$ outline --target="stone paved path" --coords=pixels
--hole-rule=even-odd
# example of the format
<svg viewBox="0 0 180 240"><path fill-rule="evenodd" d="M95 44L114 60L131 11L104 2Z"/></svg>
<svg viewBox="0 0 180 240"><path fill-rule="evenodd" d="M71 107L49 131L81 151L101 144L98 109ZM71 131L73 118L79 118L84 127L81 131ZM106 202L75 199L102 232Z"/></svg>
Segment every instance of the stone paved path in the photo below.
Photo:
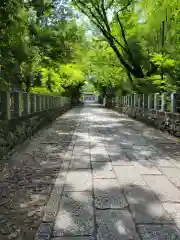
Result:
<svg viewBox="0 0 180 240"><path fill-rule="evenodd" d="M55 121L52 126L45 130L40 131L21 152L13 156L12 161L8 165L3 165L0 177L0 240L16 239L27 240L35 239L44 240L127 240L166 240L180 240L180 145L176 139L110 110L102 108L96 104L89 104L82 108L74 108Z"/></svg>

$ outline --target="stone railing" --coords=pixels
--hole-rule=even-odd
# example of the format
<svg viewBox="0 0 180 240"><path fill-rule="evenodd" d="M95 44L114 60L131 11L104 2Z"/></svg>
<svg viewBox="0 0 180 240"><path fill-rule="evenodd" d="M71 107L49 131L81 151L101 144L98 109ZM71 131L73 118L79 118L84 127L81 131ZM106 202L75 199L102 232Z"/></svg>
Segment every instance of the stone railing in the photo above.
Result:
<svg viewBox="0 0 180 240"><path fill-rule="evenodd" d="M27 115L46 110L48 110L59 107L64 106L70 103L70 98L58 96L53 96L38 94L29 94L25 92L11 92L13 93L7 92L0 92L0 119L3 120L8 120L21 117L22 116L27 116Z"/></svg>
<svg viewBox="0 0 180 240"><path fill-rule="evenodd" d="M156 92L155 94L147 95L143 94L141 95L135 94L124 96L118 96L112 99L112 105L114 109L129 116L146 122L150 124L163 131L167 131L171 134L175 136L180 137L180 94L176 93L170 93L172 94L166 93L161 94ZM106 99L104 99L104 106L106 106Z"/></svg>
<svg viewBox="0 0 180 240"><path fill-rule="evenodd" d="M12 92L14 93L6 92L0 92L0 157L6 155L13 147L22 142L32 135L40 128L46 124L51 122L71 107L71 99L66 97L56 96L43 95L39 94L30 94L23 92Z"/></svg>

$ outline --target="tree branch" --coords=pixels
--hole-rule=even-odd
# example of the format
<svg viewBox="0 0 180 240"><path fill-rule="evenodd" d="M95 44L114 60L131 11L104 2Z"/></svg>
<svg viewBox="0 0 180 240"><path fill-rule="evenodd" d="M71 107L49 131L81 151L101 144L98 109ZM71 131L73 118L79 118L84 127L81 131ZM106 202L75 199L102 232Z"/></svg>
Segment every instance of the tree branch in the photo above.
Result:
<svg viewBox="0 0 180 240"><path fill-rule="evenodd" d="M81 8L76 1L77 0L73 0L73 1L75 4L82 12L83 13L87 16L89 17L89 14L83 9L88 9L89 12L91 16L92 17L91 20L93 23L101 29L102 28L104 28L100 21L99 20L96 16L92 11L91 8L86 5L86 4L79 0L78 1L82 6ZM92 19L93 18L98 22L96 22Z"/></svg>
<svg viewBox="0 0 180 240"><path fill-rule="evenodd" d="M104 19L104 22L108 32L111 32L107 17L107 16L104 4L104 0L101 0L101 7Z"/></svg>
<svg viewBox="0 0 180 240"><path fill-rule="evenodd" d="M127 48L129 48L128 45L128 43L126 39L125 32L119 17L118 13L117 12L116 16L118 23L120 27L122 36L125 44Z"/></svg>
<svg viewBox="0 0 180 240"><path fill-rule="evenodd" d="M123 39L126 46L127 47L126 52L127 52L132 65L140 72L142 73L143 76L143 74L142 69L139 63L137 63L134 59L133 53L132 52L130 48L129 47L126 37L125 31L123 26L120 20L118 13L116 15L118 23L120 27Z"/></svg>
<svg viewBox="0 0 180 240"><path fill-rule="evenodd" d="M83 6L83 8L79 6L77 2L75 0L73 1L80 10L87 16L90 15L84 10L86 7L91 15L91 16L92 17L98 22L95 22L91 17L91 21L98 27L106 38L107 40L109 36L110 37L126 52L127 52L127 50L113 35L112 37L111 30L108 23L106 14L105 12L106 20L105 20L103 16L103 19L101 19L107 21L107 23L104 22L107 28L107 31L102 24L96 16L88 6L80 0L77 1ZM95 8L98 13L99 14L100 14L102 18L102 16L100 12L97 8L97 7ZM104 0L100 0L102 1ZM103 10L105 11L105 9Z"/></svg>
<svg viewBox="0 0 180 240"><path fill-rule="evenodd" d="M115 0L111 0L111 1L105 9L106 11L108 9L113 5L114 1Z"/></svg>
<svg viewBox="0 0 180 240"><path fill-rule="evenodd" d="M125 8L126 10L128 6L132 4L131 3L135 0L130 0L126 5L116 12L118 13L125 10Z"/></svg>
<svg viewBox="0 0 180 240"><path fill-rule="evenodd" d="M129 48L125 48L114 36L112 36L110 27L108 22L106 13L104 5L104 0L101 0L101 8L103 13L103 17L102 19L102 14L100 10L96 7L92 6L92 10L94 8L100 17L100 20L96 15L91 9L88 5L85 4L82 0L78 0L78 4L76 0L73 0L82 12L91 19L91 20L101 31L104 36L107 40L110 46L111 46L115 53L117 57L126 70L136 77L139 78L143 77L144 75L142 71L141 66L134 62L132 52L130 55L130 50ZM131 61L130 59L131 64L128 63L124 58L115 44L115 43L119 45L130 57L131 55ZM121 23L120 21L120 23L120 27L122 27L122 35L124 32L124 38L125 36L124 30ZM133 0L130 0L126 6L127 7ZM104 25L104 23L107 29L107 31L104 26ZM85 9L89 11L88 12L86 11L85 10ZM118 13L117 16L119 18ZM100 21L101 19L102 21L102 22ZM81 6L78 5L80 4Z"/></svg>
<svg viewBox="0 0 180 240"><path fill-rule="evenodd" d="M102 20L104 21L104 17L99 8L99 5L98 8L95 4L94 7L96 11L101 19Z"/></svg>

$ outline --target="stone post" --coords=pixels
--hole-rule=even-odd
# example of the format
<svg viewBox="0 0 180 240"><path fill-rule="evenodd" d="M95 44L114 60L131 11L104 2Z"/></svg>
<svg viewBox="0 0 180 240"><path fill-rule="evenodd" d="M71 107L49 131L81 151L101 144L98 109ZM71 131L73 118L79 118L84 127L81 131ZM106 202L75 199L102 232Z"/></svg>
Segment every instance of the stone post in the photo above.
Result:
<svg viewBox="0 0 180 240"><path fill-rule="evenodd" d="M41 101L41 110L44 110L45 108L45 96L44 95L40 95Z"/></svg>
<svg viewBox="0 0 180 240"><path fill-rule="evenodd" d="M154 98L154 110L158 110L159 108L159 93L155 93Z"/></svg>
<svg viewBox="0 0 180 240"><path fill-rule="evenodd" d="M166 111L165 107L166 105L166 93L162 93L161 98L161 111Z"/></svg>
<svg viewBox="0 0 180 240"><path fill-rule="evenodd" d="M131 104L131 95L128 95L128 105L130 108Z"/></svg>
<svg viewBox="0 0 180 240"><path fill-rule="evenodd" d="M16 117L20 117L22 114L22 96L20 92L15 92L13 93L14 95L14 109L15 115Z"/></svg>
<svg viewBox="0 0 180 240"><path fill-rule="evenodd" d="M54 108L58 107L57 106L57 97L54 97Z"/></svg>
<svg viewBox="0 0 180 240"><path fill-rule="evenodd" d="M29 115L30 113L30 97L28 93L23 93L24 108L24 115Z"/></svg>
<svg viewBox="0 0 180 240"><path fill-rule="evenodd" d="M53 110L54 106L54 98L55 97L51 96L51 107Z"/></svg>
<svg viewBox="0 0 180 240"><path fill-rule="evenodd" d="M148 107L148 95L144 94L143 95L143 107L147 109Z"/></svg>
<svg viewBox="0 0 180 240"><path fill-rule="evenodd" d="M48 110L49 103L48 100L48 96L46 94L45 99L45 109Z"/></svg>
<svg viewBox="0 0 180 240"><path fill-rule="evenodd" d="M119 108L122 104L122 96L119 96Z"/></svg>
<svg viewBox="0 0 180 240"><path fill-rule="evenodd" d="M145 96L146 95L142 94L142 107L145 108Z"/></svg>
<svg viewBox="0 0 180 240"><path fill-rule="evenodd" d="M133 109L134 105L134 94L132 94L131 97L131 106Z"/></svg>
<svg viewBox="0 0 180 240"><path fill-rule="evenodd" d="M177 95L174 91L171 95L171 111L172 113L176 113L176 95Z"/></svg>
<svg viewBox="0 0 180 240"><path fill-rule="evenodd" d="M4 120L10 120L11 118L11 112L10 108L11 100L10 93L8 92L3 91L1 92L0 93L0 94L2 98L1 106L2 118Z"/></svg>
<svg viewBox="0 0 180 240"><path fill-rule="evenodd" d="M60 107L60 97L58 97L57 100L57 107Z"/></svg>
<svg viewBox="0 0 180 240"><path fill-rule="evenodd" d="M106 98L103 98L103 105L105 108L106 104Z"/></svg>
<svg viewBox="0 0 180 240"><path fill-rule="evenodd" d="M47 110L51 109L50 108L50 96L48 94L47 99Z"/></svg>
<svg viewBox="0 0 180 240"><path fill-rule="evenodd" d="M52 99L50 95L49 97L49 109L53 108L52 107Z"/></svg>
<svg viewBox="0 0 180 240"><path fill-rule="evenodd" d="M134 105L136 108L137 104L137 94L135 92L134 97Z"/></svg>
<svg viewBox="0 0 180 240"><path fill-rule="evenodd" d="M41 95L36 95L36 111L41 111Z"/></svg>
<svg viewBox="0 0 180 240"><path fill-rule="evenodd" d="M59 107L59 97L57 97L56 100L56 108Z"/></svg>
<svg viewBox="0 0 180 240"><path fill-rule="evenodd" d="M55 104L55 98L56 97L52 96L52 108L54 108Z"/></svg>
<svg viewBox="0 0 180 240"><path fill-rule="evenodd" d="M51 109L53 109L53 96L49 97L51 98Z"/></svg>
<svg viewBox="0 0 180 240"><path fill-rule="evenodd" d="M47 109L46 108L46 95L43 96L44 100L43 99L44 105L43 110Z"/></svg>
<svg viewBox="0 0 180 240"><path fill-rule="evenodd" d="M54 104L54 108L56 108L56 101L57 97L54 97L54 102L53 100Z"/></svg>
<svg viewBox="0 0 180 240"><path fill-rule="evenodd" d="M115 98L115 106L118 107L118 101L119 97L117 95Z"/></svg>
<svg viewBox="0 0 180 240"><path fill-rule="evenodd" d="M36 94L32 94L31 97L31 111L32 113L36 112Z"/></svg>
<svg viewBox="0 0 180 240"><path fill-rule="evenodd" d="M125 96L125 106L127 106L127 96Z"/></svg>
<svg viewBox="0 0 180 240"><path fill-rule="evenodd" d="M141 95L138 95L138 108L141 108Z"/></svg>
<svg viewBox="0 0 180 240"><path fill-rule="evenodd" d="M129 98L128 94L126 97L126 106L128 106Z"/></svg>
<svg viewBox="0 0 180 240"><path fill-rule="evenodd" d="M148 97L148 109L151 110L152 108L152 94L149 94Z"/></svg>

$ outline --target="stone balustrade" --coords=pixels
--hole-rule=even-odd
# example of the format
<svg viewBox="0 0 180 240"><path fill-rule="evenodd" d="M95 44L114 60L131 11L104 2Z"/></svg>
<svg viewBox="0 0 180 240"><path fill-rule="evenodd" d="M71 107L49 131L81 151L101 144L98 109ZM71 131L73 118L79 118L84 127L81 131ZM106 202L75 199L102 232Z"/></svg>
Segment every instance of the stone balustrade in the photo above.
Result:
<svg viewBox="0 0 180 240"><path fill-rule="evenodd" d="M146 95L144 94L139 95L134 93L134 94L123 96L119 96L112 98L112 102L111 106L116 110L129 116L145 122L150 124L163 131L166 131L175 136L180 137L180 93L163 93L162 94L158 93ZM108 107L106 103L109 102L104 98L103 105Z"/></svg>
<svg viewBox="0 0 180 240"><path fill-rule="evenodd" d="M38 94L33 94L18 92L2 92L1 90L0 95L0 157L4 156L13 148L17 145L23 142L28 138L34 134L39 129L49 123L50 123L71 107L71 99L67 97L57 96L53 96Z"/></svg>
<svg viewBox="0 0 180 240"><path fill-rule="evenodd" d="M9 120L15 118L21 117L22 116L26 116L33 113L60 107L65 105L70 104L70 98L66 97L58 96L54 96L38 94L31 94L24 92L15 92L9 93L11 92L5 92L1 91L0 94L0 119L3 120Z"/></svg>

